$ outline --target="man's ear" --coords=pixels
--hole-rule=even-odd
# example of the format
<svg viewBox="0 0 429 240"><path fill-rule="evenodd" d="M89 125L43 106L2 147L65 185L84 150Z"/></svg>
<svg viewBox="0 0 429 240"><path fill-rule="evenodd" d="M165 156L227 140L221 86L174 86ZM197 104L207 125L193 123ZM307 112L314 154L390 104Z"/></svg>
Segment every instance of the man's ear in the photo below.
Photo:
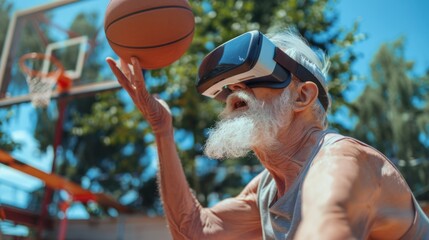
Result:
<svg viewBox="0 0 429 240"><path fill-rule="evenodd" d="M312 82L308 81L298 85L298 86L296 90L297 94L297 96L294 106L295 104L294 111L296 112L300 112L304 110L310 106L317 100L318 92L318 88L316 84Z"/></svg>

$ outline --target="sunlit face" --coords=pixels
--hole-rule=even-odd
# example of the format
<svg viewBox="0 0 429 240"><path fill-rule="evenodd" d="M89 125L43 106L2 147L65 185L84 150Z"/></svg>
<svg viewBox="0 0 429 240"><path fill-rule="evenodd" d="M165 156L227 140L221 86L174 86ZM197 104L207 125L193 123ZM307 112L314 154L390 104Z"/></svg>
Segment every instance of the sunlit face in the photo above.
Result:
<svg viewBox="0 0 429 240"><path fill-rule="evenodd" d="M291 115L290 89L282 89L256 88L251 89L245 88L236 90L228 97L224 111L220 115L221 119L211 131L205 147L205 153L210 157L219 159L222 158L231 158L245 156L253 147L269 147L278 142L276 138L278 132L280 128L289 126Z"/></svg>

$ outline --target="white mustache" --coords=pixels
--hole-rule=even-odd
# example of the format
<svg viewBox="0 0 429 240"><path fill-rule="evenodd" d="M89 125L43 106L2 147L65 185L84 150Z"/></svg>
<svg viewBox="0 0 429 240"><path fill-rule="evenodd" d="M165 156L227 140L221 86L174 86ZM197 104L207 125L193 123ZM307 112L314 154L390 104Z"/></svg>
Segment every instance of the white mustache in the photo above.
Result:
<svg viewBox="0 0 429 240"><path fill-rule="evenodd" d="M263 147L268 148L278 143L276 137L280 128L288 126L288 116L290 116L290 107L286 106L289 102L289 95L286 93L274 100L273 104L266 104L262 101L256 99L253 95L243 91L232 93L227 99L227 104L224 110L220 115L221 120L216 125L209 133L209 137L206 143L204 151L207 156L216 159L243 157L254 147ZM233 103L237 101L237 99L245 101L249 108L244 111L234 111Z"/></svg>
<svg viewBox="0 0 429 240"><path fill-rule="evenodd" d="M236 91L229 95L227 99L226 100L226 106L224 110L220 113L220 119L223 119L233 117L241 114L243 113L234 114L234 102L238 99L241 101L245 102L249 108L250 111L263 104L254 97L254 96L247 92L243 91Z"/></svg>

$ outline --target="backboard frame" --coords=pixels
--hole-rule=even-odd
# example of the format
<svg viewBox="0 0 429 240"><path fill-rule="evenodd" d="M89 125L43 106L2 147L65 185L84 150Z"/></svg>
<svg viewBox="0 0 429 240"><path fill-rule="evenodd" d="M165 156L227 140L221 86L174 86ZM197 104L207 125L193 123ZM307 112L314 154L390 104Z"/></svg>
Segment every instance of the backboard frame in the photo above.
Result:
<svg viewBox="0 0 429 240"><path fill-rule="evenodd" d="M18 24L27 18L37 15L42 12L46 11L67 5L81 2L78 0L56 0L56 1L28 9L15 12L11 17L7 32L2 54L0 60L0 108L7 107L16 104L31 102L30 95L14 96L7 96L7 88L11 81L11 72L13 57L11 54L19 47L13 42L17 37L17 28L22 27ZM114 79L106 81L90 83L80 86L74 86L65 94L60 94L56 92L53 92L51 97L52 99L65 97L70 98L92 95L103 91L116 90L121 88L118 82ZM71 76L75 78L79 76ZM81 59L83 56L79 56ZM78 69L81 66L77 66Z"/></svg>
<svg viewBox="0 0 429 240"><path fill-rule="evenodd" d="M53 52L54 51L61 48L70 46L77 45L79 49L75 67L73 70L66 70L66 74L73 80L74 79L80 78L83 66L85 55L85 49L87 45L88 40L88 36L80 36L78 37L77 37L58 42L50 43L47 47L45 53L46 56L51 56ZM44 61L42 68L42 72L48 72L50 66L49 65L49 61Z"/></svg>

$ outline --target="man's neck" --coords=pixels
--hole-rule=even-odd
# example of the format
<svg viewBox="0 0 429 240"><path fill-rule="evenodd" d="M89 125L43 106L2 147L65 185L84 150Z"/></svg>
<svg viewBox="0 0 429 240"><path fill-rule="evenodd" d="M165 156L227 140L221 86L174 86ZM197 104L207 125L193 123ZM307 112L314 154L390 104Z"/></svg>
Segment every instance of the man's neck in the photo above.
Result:
<svg viewBox="0 0 429 240"><path fill-rule="evenodd" d="M302 126L292 126L278 134L278 143L270 147L256 147L253 149L256 155L275 180L278 190L278 196L284 195L296 179L302 170L317 144L323 131L319 128L315 127L308 127Z"/></svg>

